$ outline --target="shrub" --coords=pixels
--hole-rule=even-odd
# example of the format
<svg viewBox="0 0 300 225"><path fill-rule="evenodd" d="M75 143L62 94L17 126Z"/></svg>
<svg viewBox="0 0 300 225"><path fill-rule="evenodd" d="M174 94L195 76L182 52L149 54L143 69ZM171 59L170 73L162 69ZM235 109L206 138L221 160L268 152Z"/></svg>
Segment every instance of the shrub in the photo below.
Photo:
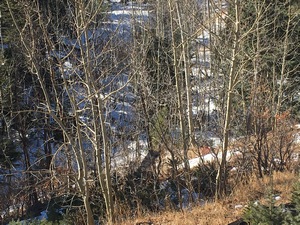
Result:
<svg viewBox="0 0 300 225"><path fill-rule="evenodd" d="M289 225L296 225L300 224L300 182L295 184L292 196L291 203L282 205L275 207L275 201L273 195L269 195L269 202L268 206L260 204L251 204L246 209L243 216L244 220L252 225L280 225L284 224Z"/></svg>

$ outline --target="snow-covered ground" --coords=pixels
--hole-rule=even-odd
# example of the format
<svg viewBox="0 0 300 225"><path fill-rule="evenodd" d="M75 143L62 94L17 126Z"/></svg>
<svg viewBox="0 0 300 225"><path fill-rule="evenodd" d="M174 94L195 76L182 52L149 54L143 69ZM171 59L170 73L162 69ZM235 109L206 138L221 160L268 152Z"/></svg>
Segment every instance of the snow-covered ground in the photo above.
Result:
<svg viewBox="0 0 300 225"><path fill-rule="evenodd" d="M222 156L222 152L221 151L219 152L210 152L210 153L203 156L198 157L190 159L189 161L190 167L191 169L196 167L200 164L212 162L217 160L221 160ZM226 156L226 160L229 161L235 157L236 156L241 155L241 152L238 150L230 149L229 151L228 149ZM185 167L184 166L184 164L181 164L181 168Z"/></svg>
<svg viewBox="0 0 300 225"><path fill-rule="evenodd" d="M147 4L142 4L134 3L130 2L126 4L121 4L114 2L116 3L111 5L111 11L106 12L107 18L103 25L102 29L109 32L109 36L114 35L118 38L120 38L124 41L125 40L130 40L132 36L133 30L136 26L140 26L148 21L149 17L149 8Z"/></svg>

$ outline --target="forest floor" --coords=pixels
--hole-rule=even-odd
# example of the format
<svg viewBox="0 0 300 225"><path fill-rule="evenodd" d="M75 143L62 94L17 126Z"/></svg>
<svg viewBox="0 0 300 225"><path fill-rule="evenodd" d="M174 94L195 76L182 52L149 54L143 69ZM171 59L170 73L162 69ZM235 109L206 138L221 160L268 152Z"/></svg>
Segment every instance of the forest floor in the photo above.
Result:
<svg viewBox="0 0 300 225"><path fill-rule="evenodd" d="M294 185L299 179L299 175L289 172L275 172L272 179L269 176L262 179L258 179L255 177L250 178L247 183L236 186L232 192L232 194L217 202L208 202L199 206L195 206L189 209L180 211L168 210L158 213L144 213L140 215L137 215L135 219L120 221L115 224L122 225L151 224L150 221L154 225L225 225L236 220L242 216L243 212L249 203L252 202L258 201L263 204L267 204L268 198L268 193L272 192L276 198L276 205L290 202L292 189Z"/></svg>

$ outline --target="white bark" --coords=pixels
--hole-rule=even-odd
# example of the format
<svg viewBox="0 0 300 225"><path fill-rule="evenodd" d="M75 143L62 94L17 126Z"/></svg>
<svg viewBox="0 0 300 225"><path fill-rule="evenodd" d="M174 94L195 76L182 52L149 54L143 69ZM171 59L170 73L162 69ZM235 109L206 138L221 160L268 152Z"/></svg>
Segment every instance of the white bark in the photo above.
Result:
<svg viewBox="0 0 300 225"><path fill-rule="evenodd" d="M190 144L195 145L194 126L193 120L192 103L191 89L190 74L190 64L188 56L189 42L189 36L188 38L186 34L188 31L187 25L186 23L191 22L186 19L185 23L184 25L183 13L180 10L180 8L178 2L179 1L175 1L175 6L177 14L177 18L180 31L181 41L181 55L183 63L183 69L185 73L185 83L187 103L186 102L187 108L188 130L188 137Z"/></svg>
<svg viewBox="0 0 300 225"><path fill-rule="evenodd" d="M239 0L235 0L234 3L235 16L234 37L232 49L230 66L228 86L227 90L226 105L225 120L223 130L222 153L221 161L219 167L216 179L216 198L218 198L225 193L226 177L226 160L228 149L229 135L231 119L232 107L232 101L234 89L238 79L237 66L238 68L237 62L238 64L237 58L239 49L240 39L240 23L239 14L240 16Z"/></svg>

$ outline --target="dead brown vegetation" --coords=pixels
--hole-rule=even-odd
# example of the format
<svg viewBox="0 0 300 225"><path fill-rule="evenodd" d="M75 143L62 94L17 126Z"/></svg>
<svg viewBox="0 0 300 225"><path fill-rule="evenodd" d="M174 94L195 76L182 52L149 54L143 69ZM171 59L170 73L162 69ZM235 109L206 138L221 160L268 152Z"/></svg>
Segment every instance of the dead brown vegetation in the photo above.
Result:
<svg viewBox="0 0 300 225"><path fill-rule="evenodd" d="M240 184L236 186L231 195L217 202L207 202L202 206L196 206L190 209L181 211L167 211L156 214L148 213L142 215L137 218L129 220L119 221L117 225L131 225L147 221L151 222L155 225L183 225L181 224L190 225L222 225L227 224L241 217L244 209L249 202L254 201L259 201L263 203L267 200L267 194L270 190L271 186L273 186L273 190L280 195L280 200L278 200L276 204L286 203L290 201L292 188L294 183L299 180L299 176L291 172L275 172L272 178L266 177L259 179L253 176L249 181L248 184Z"/></svg>

